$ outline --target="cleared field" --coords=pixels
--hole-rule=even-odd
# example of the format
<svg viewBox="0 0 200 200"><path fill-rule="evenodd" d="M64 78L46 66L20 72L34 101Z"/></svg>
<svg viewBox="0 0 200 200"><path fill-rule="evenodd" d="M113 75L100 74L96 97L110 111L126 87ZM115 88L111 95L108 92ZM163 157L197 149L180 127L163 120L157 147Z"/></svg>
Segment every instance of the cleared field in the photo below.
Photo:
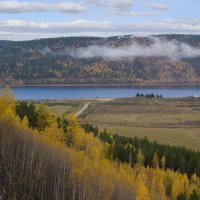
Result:
<svg viewBox="0 0 200 200"><path fill-rule="evenodd" d="M71 113L74 113L80 109L84 103L84 101L78 100L64 100L62 101L48 101L44 102L49 110L56 114L58 117L61 113L66 112L67 114Z"/></svg>
<svg viewBox="0 0 200 200"><path fill-rule="evenodd" d="M101 128L105 128L109 129L113 133L118 133L118 134L132 137L135 136L142 137L146 137L152 141L157 141L160 143L179 146L184 146L196 150L200 150L200 99L195 98L175 99L164 99L154 100L143 98L130 98L126 99L117 99L113 101L96 104L90 104L89 109L84 112L81 118L81 122L89 122L96 125Z"/></svg>
<svg viewBox="0 0 200 200"><path fill-rule="evenodd" d="M64 112L68 114L71 113L72 113L76 114L77 112L79 113L84 106L88 104L88 105L92 104L96 104L95 105L99 103L110 101L110 99L100 99L96 98L98 99L89 99L71 100L51 100L43 101L49 110L56 114L58 116L62 113ZM82 113L81 111L80 115Z"/></svg>

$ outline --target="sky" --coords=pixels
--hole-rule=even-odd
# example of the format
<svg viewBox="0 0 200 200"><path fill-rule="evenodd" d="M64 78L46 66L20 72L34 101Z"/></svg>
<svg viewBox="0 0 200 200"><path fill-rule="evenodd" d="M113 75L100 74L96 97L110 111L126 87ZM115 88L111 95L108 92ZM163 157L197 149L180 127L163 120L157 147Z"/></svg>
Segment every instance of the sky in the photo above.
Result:
<svg viewBox="0 0 200 200"><path fill-rule="evenodd" d="M128 35L145 36L155 34L165 34L178 33L187 34L200 34L200 0L61 0L35 0L0 0L0 40L28 40L53 37L82 36L99 36L103 37L121 35Z"/></svg>

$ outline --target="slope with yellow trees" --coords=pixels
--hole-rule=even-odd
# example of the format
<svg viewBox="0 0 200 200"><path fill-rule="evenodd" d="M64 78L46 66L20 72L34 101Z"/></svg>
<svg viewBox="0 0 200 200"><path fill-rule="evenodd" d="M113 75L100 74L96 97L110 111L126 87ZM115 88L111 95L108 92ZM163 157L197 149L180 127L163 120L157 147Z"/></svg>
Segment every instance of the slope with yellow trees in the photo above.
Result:
<svg viewBox="0 0 200 200"><path fill-rule="evenodd" d="M2 199L33 200L31 199L40 200L179 200L183 199L190 200L199 200L200 194L200 178L194 174L189 180L188 175L168 170L161 169L157 166L156 156L155 154L155 168L148 168L143 167L143 157L141 151L138 157L138 164L134 166L107 159L108 148L108 144L100 142L99 139L85 133L72 113L68 117L68 125L66 131L58 127L55 117L52 113L48 113L48 119L45 118L49 125L44 128L43 123L40 122L42 129L38 130L33 130L28 127L27 118L21 121L16 115L15 110L15 102L12 96L7 89L0 98L0 196ZM44 105L40 109L45 110ZM40 120L44 119L41 116Z"/></svg>

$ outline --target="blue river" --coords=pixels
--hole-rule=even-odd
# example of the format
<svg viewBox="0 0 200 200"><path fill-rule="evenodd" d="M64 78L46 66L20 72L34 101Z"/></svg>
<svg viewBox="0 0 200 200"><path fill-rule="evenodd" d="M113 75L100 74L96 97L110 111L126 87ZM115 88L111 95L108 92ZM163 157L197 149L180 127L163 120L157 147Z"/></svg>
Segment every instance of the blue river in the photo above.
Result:
<svg viewBox="0 0 200 200"><path fill-rule="evenodd" d="M29 100L56 99L78 99L85 98L83 99L90 98L119 98L132 97L139 93L148 94L152 93L160 95L162 94L164 98L178 98L183 97L196 96L196 97L200 96L200 86L198 87L190 86L192 87L135 87L59 87L37 86L33 86L19 87L11 87L13 93L16 99L21 100Z"/></svg>

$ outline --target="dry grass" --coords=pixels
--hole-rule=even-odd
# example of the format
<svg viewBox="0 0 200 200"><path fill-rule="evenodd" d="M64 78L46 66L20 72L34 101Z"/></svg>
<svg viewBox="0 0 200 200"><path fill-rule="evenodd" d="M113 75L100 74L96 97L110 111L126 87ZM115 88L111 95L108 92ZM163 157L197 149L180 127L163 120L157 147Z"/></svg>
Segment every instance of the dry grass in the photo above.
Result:
<svg viewBox="0 0 200 200"><path fill-rule="evenodd" d="M180 99L173 99L151 100L143 98L131 98L127 99L119 99L112 102L91 105L90 107L83 116L85 116L80 120L83 122L89 122L98 126L102 128L106 128L110 130L114 133L132 137L132 136L145 137L145 136L152 141L157 141L160 143L179 146L184 146L191 149L200 150L200 100L192 98Z"/></svg>
<svg viewBox="0 0 200 200"><path fill-rule="evenodd" d="M84 102L79 100L64 100L62 101L51 101L45 102L46 105L48 109L54 113L58 116L60 116L61 113L66 112L67 114L71 113L75 113L76 111L80 109Z"/></svg>

